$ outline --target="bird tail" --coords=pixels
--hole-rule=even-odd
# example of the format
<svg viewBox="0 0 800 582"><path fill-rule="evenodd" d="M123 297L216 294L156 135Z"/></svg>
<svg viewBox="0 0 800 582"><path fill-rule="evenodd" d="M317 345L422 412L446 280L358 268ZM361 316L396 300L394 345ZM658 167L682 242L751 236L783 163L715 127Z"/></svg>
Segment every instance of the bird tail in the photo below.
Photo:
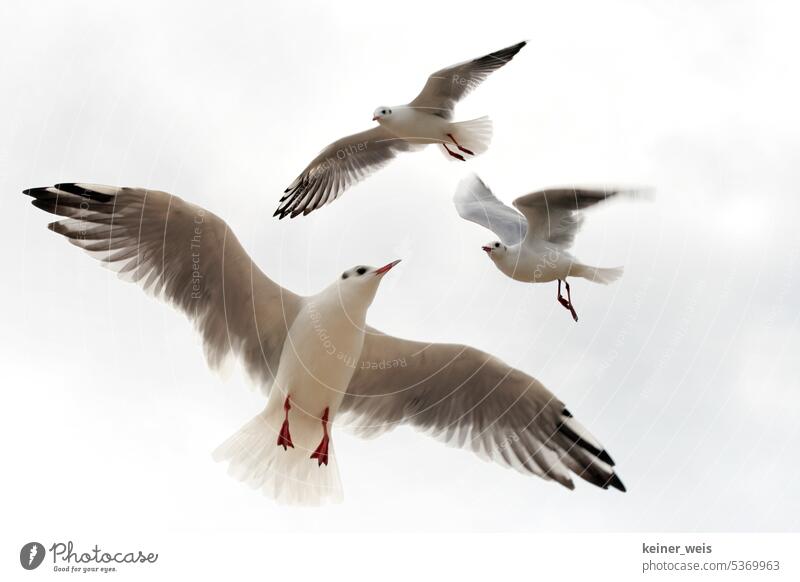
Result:
<svg viewBox="0 0 800 582"><path fill-rule="evenodd" d="M493 133L493 128L491 120L488 116L461 122L455 122L450 124L450 132L455 140L456 144L450 143L445 143L453 152L458 154L465 158L479 155L487 151L491 141ZM458 159L443 150L443 153L450 159Z"/></svg>
<svg viewBox="0 0 800 582"><path fill-rule="evenodd" d="M342 488L335 456L332 447L328 451L328 464L323 464L310 457L322 435L320 420L293 410L290 425L291 446L285 448L279 444L283 420L282 410L276 409L273 413L269 406L265 411L253 418L218 447L213 453L214 460L228 463L228 474L281 503L296 505L318 505L342 501Z"/></svg>
<svg viewBox="0 0 800 582"><path fill-rule="evenodd" d="M621 277L624 271L624 267L603 268L593 267L585 265L574 265L570 271L570 275L581 277L596 283L607 285L615 281Z"/></svg>

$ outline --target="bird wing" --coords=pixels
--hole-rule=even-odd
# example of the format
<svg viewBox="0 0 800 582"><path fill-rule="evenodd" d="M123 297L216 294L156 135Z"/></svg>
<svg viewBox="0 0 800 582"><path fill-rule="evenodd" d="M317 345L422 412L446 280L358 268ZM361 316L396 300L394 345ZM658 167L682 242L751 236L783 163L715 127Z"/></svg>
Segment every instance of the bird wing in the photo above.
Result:
<svg viewBox="0 0 800 582"><path fill-rule="evenodd" d="M513 204L527 219L527 232L525 240L545 240L564 247L570 247L583 219L580 211L621 193L634 194L634 190L618 189L596 189L563 187L541 190L514 199Z"/></svg>
<svg viewBox="0 0 800 582"><path fill-rule="evenodd" d="M295 217L300 214L306 215L332 201L348 188L385 165L400 152L409 151L419 146L392 135L381 126L377 126L365 131L342 138L329 145L311 162L286 190L274 215L283 218L287 216Z"/></svg>
<svg viewBox="0 0 800 582"><path fill-rule="evenodd" d="M452 116L455 104L479 85L492 73L500 68L512 59L528 42L523 41L514 45L475 59L456 64L433 73L428 79L425 86L416 98L407 105L411 107L421 109L449 120Z"/></svg>
<svg viewBox="0 0 800 582"><path fill-rule="evenodd" d="M521 472L555 480L570 489L574 486L569 472L605 489L609 486L625 491L624 486L613 470L614 461L597 441L572 416L562 403L534 378L490 355L468 346L436 343L430 344L400 339L370 329L357 368L341 407L344 417L363 436L374 436L402 424L409 424L453 445L470 449L484 458L512 467Z"/></svg>
<svg viewBox="0 0 800 582"><path fill-rule="evenodd" d="M500 201L477 175L474 174L463 179L456 190L454 201L458 214L463 218L480 225L494 232L504 244L509 246L516 245L524 239L527 227L524 217L513 209Z"/></svg>
<svg viewBox="0 0 800 582"><path fill-rule="evenodd" d="M226 223L211 212L164 192L144 189L69 183L48 187L25 190L36 207L66 218L49 224L50 229L68 238L71 243L87 251L187 315L202 336L206 356L210 366L217 369L230 354L238 356L253 379L267 391L274 377L287 330L300 308L302 298L276 284L257 267Z"/></svg>

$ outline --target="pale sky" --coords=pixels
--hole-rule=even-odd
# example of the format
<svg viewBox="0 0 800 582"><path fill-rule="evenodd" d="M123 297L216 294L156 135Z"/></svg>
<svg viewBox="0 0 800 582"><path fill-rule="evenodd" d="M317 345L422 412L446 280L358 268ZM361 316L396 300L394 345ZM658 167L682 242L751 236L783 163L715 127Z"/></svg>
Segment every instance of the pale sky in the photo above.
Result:
<svg viewBox="0 0 800 582"><path fill-rule="evenodd" d="M0 179L4 212L3 255L0 435L4 461L3 516L36 531L367 531L798 531L800 515L798 452L800 236L797 229L800 136L797 18L780 5L751 2L457 3L239 3L12 2L0 6L0 112ZM43 227L50 218L29 205L22 188L77 181L148 187L171 192L224 216L268 276L296 292L313 294L349 266L405 259L381 288L368 321L383 331L414 339L468 343L492 353L544 382L611 452L629 492L602 491L580 481L575 491L504 469L405 428L371 441L335 433L346 503L315 510L284 508L230 479L209 452L261 408L264 400L236 370L223 379L206 369L199 341L185 318L110 273ZM524 40L529 46L455 109L460 120L489 113L496 127L491 149L469 164L449 163L434 149L401 158L320 211L293 221L271 218L281 192L321 148L342 135L368 128L375 106L410 101L433 70ZM495 236L457 217L451 201L456 184L469 171L478 172L504 202L543 186L566 184L650 185L657 191L652 202L618 201L590 211L574 250L586 263L626 267L625 277L607 288L576 280L571 290L581 319L577 325L555 301L555 285L528 286L502 277L479 248ZM33 514L16 501L26 495L40 500Z"/></svg>

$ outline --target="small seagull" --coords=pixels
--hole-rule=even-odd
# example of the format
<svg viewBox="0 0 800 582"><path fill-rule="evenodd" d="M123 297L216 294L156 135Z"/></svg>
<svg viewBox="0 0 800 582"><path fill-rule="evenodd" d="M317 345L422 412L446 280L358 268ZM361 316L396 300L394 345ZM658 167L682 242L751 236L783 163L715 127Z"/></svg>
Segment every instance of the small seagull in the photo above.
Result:
<svg viewBox="0 0 800 582"><path fill-rule="evenodd" d="M388 335L366 325L366 312L382 278L397 262L378 268L359 266L345 271L329 286L314 296L300 296L274 282L252 260L226 222L208 210L162 191L87 184L66 183L24 190L37 208L62 217L48 227L139 286L187 315L201 336L207 361L216 370L230 357L236 357L267 397L266 408L216 449L213 457L228 464L229 474L283 503L313 505L341 500L342 490L331 439L332 424L348 425L360 436L373 437L405 424L527 475L535 475L573 489L572 473L599 487L626 491L609 454L557 397L534 378L491 355L465 345L411 341Z"/></svg>
<svg viewBox="0 0 800 582"><path fill-rule="evenodd" d="M479 155L487 150L492 137L492 124L488 117L459 122L452 122L455 104L479 85L492 73L507 63L526 45L525 41L481 57L445 68L432 74L418 96L408 104L396 106L380 106L374 111L372 119L380 124L376 127L339 139L325 148L287 188L274 215L281 219L310 213L335 199L348 188L386 164L400 152L415 151L431 144L441 144L443 153L453 160L466 161L467 157Z"/></svg>
<svg viewBox="0 0 800 582"><path fill-rule="evenodd" d="M512 204L519 212L502 203L477 175L473 175L462 180L453 199L459 216L494 232L501 240L487 243L482 248L500 271L514 280L533 283L558 281L557 301L569 311L577 323L578 317L572 303L568 276L579 277L601 284L611 283L622 275L623 267L605 268L593 267L580 263L568 251L583 220L581 210L620 194L635 195L638 191L630 189L593 189L566 187L541 190L516 198ZM563 297L561 291L562 281L565 285L567 297Z"/></svg>

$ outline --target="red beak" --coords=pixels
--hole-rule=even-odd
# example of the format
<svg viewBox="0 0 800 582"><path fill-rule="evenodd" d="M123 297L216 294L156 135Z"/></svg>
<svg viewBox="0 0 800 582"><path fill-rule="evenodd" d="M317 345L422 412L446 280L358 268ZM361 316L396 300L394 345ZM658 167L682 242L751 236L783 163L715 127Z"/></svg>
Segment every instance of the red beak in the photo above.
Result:
<svg viewBox="0 0 800 582"><path fill-rule="evenodd" d="M488 253L491 253L492 249L491 247L487 246L482 246L482 250Z"/></svg>
<svg viewBox="0 0 800 582"><path fill-rule="evenodd" d="M400 262L402 261L398 259L374 271L375 276L383 275L390 270Z"/></svg>
<svg viewBox="0 0 800 582"><path fill-rule="evenodd" d="M372 121L377 121L379 118L377 116L373 116Z"/></svg>

